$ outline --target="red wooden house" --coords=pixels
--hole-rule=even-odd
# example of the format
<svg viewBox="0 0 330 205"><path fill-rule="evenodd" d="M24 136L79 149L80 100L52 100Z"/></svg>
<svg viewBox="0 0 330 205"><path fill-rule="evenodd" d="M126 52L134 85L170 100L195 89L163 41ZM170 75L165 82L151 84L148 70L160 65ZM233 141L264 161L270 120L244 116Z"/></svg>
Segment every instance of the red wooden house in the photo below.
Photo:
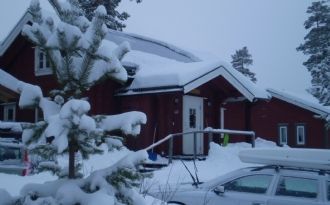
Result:
<svg viewBox="0 0 330 205"><path fill-rule="evenodd" d="M255 131L257 137L261 137L278 143L296 147L308 147L327 148L329 144L328 131L325 127L325 121L318 117L330 114L330 109L309 101L301 99L280 91L262 89L227 64L219 61L204 61L188 52L163 42L136 35L113 31L109 31L107 39L116 43L128 41L133 49L127 54L122 62L128 72L130 78L126 85L120 85L110 81L97 86L88 93L90 103L94 114L104 113L113 114L134 110L145 112L148 118L147 125L143 127L141 134L138 138L128 138L128 145L134 149L143 148L171 133L194 130L198 130L208 127L245 130ZM0 46L0 68L16 77L17 79L42 86L44 93L57 86L52 76L45 56L25 38L20 34L23 25L30 22L31 17L26 12L17 24ZM7 121L34 121L42 117L37 110L21 110L17 108L18 95L14 92L10 88L0 76L0 120ZM179 154L193 154L192 137L187 136L175 141L175 152ZM197 141L199 154L207 152L206 140L199 136ZM167 152L167 145L158 147L158 152Z"/></svg>

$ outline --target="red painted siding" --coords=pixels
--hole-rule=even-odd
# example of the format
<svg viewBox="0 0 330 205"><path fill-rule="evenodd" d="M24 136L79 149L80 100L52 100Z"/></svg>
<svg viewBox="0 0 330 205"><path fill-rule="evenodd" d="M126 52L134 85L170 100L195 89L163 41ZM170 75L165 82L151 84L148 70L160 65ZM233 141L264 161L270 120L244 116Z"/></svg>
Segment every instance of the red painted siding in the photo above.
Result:
<svg viewBox="0 0 330 205"><path fill-rule="evenodd" d="M288 125L288 145L292 147L326 148L327 146L325 137L324 122L323 120L315 118L315 113L309 111L293 105L284 101L274 98L269 101L260 101L253 103L248 103L247 101L227 103L226 105L225 118L225 129L250 130L255 131L257 137L259 137L279 143L279 132L278 127L280 124L284 124ZM296 139L296 125L301 124L305 125L306 133L306 140L305 145L298 145ZM240 141L244 140L244 138L235 136L234 138L231 138L231 142Z"/></svg>
<svg viewBox="0 0 330 205"><path fill-rule="evenodd" d="M140 137L136 138L127 138L127 142L129 146L134 149L139 149L144 148L153 143L163 138L172 133L181 132L182 128L182 102L181 93L173 93L149 94L139 95L116 97L119 102L120 106L119 110L122 112L131 111L140 111L146 113L148 120L147 124L143 126L141 132ZM156 148L157 153L168 153L168 144L166 143ZM181 140L175 139L175 153L181 152L182 143Z"/></svg>
<svg viewBox="0 0 330 205"><path fill-rule="evenodd" d="M324 132L324 121L315 118L313 113L283 101L274 98L270 101L260 101L253 103L245 101L224 104L224 100L230 97L238 97L242 96L235 88L222 77L217 77L187 94L203 97L204 101L204 127L209 127L220 128L220 107L225 107L225 128L230 129L247 130L251 130L255 131L257 136L274 141L278 141L278 123L287 123L289 131L289 146L296 146L295 135L295 127L296 123L304 123L306 126L306 146L322 148L326 147ZM87 94L92 107L91 114L115 114L134 110L146 113L148 120L147 125L142 127L141 134L138 138L127 137L127 143L131 149L139 149L144 148L151 144L153 141L157 141L172 133L182 132L182 106L183 92L160 93L126 96L114 96L116 91L121 85L109 80L92 88ZM27 41L24 37L19 36L10 47L6 53L0 58L0 67L4 69L19 79L42 87L45 95L51 89L57 87L56 81L50 76L42 76L38 77L34 75L34 49L32 44ZM34 121L34 110L21 110L17 109L17 120L22 121ZM174 154L181 154L182 146L182 138L178 137L175 141ZM158 153L168 153L168 144L163 144L155 149ZM246 141L245 137L231 139L231 142L238 141ZM205 137L204 146L205 153L207 153L207 137ZM328 143L330 139L326 139Z"/></svg>
<svg viewBox="0 0 330 205"><path fill-rule="evenodd" d="M281 100L272 97L272 100L268 102L266 101L260 101L254 104L252 108L252 125L251 129L255 131L256 135L273 141L278 142L278 125L281 123L288 125L288 142L289 146L296 147L324 148L328 146L325 144L324 125L324 121L320 119L315 118L315 113L309 111L293 105ZM306 145L298 145L296 141L296 125L300 123L305 124L306 134Z"/></svg>

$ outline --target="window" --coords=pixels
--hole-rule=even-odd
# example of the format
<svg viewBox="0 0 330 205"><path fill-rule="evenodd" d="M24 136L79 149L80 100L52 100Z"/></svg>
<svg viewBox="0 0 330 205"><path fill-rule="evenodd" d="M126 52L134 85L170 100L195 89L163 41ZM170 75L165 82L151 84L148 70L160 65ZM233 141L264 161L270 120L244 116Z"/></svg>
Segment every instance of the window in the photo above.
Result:
<svg viewBox="0 0 330 205"><path fill-rule="evenodd" d="M282 177L279 182L276 192L276 195L281 196L301 197L304 198L315 198L317 197L318 189L318 181L314 179L310 179L294 177Z"/></svg>
<svg viewBox="0 0 330 205"><path fill-rule="evenodd" d="M305 145L305 125L296 125L296 137L297 145Z"/></svg>
<svg viewBox="0 0 330 205"><path fill-rule="evenodd" d="M189 109L189 127L192 128L196 128L196 109Z"/></svg>
<svg viewBox="0 0 330 205"><path fill-rule="evenodd" d="M3 120L6 121L15 121L16 117L16 105L15 103L11 103L9 104L5 104L3 105L4 109L4 113Z"/></svg>
<svg viewBox="0 0 330 205"><path fill-rule="evenodd" d="M266 193L267 190L270 184L272 179L272 175L252 175L248 176L242 177L226 183L224 186L226 191L232 191L241 192L254 193L261 194Z"/></svg>
<svg viewBox="0 0 330 205"><path fill-rule="evenodd" d="M37 76L48 75L52 74L51 67L50 69L50 64L46 57L45 53L42 51L37 47L35 49L35 75Z"/></svg>
<svg viewBox="0 0 330 205"><path fill-rule="evenodd" d="M279 125L279 144L281 145L288 144L288 126L286 125Z"/></svg>

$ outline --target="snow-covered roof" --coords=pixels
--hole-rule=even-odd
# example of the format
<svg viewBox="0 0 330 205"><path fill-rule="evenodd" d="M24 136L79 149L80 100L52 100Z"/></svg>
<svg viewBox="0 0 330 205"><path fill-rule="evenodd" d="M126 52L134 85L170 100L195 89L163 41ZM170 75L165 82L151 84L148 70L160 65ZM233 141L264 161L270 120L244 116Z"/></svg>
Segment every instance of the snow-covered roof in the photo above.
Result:
<svg viewBox="0 0 330 205"><path fill-rule="evenodd" d="M128 41L132 49L124 59L124 61L137 65L139 68L131 85L125 89L125 95L136 94L143 92L162 92L172 90L182 90L186 93L199 86L218 76L222 76L226 79L249 100L252 101L257 98L270 98L265 90L259 88L244 76L223 62L207 60L208 61L202 61L196 56L189 52L167 43L138 35L110 30L107 36L107 39L117 44ZM4 53L19 34L25 24L31 20L31 15L26 11L14 28L5 39L0 46L0 57ZM47 15L51 14L55 12L47 12Z"/></svg>
<svg viewBox="0 0 330 205"><path fill-rule="evenodd" d="M106 38L111 41L116 42L114 43L119 44L125 41L129 42L132 49L135 50L153 54L182 62L196 62L201 60L193 54L168 43L167 43L147 37L135 34L116 31L114 30L110 30Z"/></svg>
<svg viewBox="0 0 330 205"><path fill-rule="evenodd" d="M167 43L147 37L141 36L136 34L121 32L113 30L109 30L109 32L106 38L111 41L117 43L115 44L120 44L125 41L129 42L132 49L148 53L155 54L167 58L175 60L182 62L196 62L201 60L193 54L168 43ZM32 16L26 10L22 15L17 23L13 27L5 38L0 39L0 55L1 57L4 53L13 42L20 33L22 29L25 24L32 20ZM56 16L54 11L47 11L45 15L50 15L54 18Z"/></svg>
<svg viewBox="0 0 330 205"><path fill-rule="evenodd" d="M159 92L180 91L186 93L219 76L223 76L228 81L249 100L252 101L255 99L268 99L270 96L265 89L262 89L257 86L246 77L234 69L226 63L218 60L186 63L181 62L159 56L156 55L133 50L124 57L123 61L136 64L138 66L136 74L131 84L121 91L119 95L128 95Z"/></svg>
<svg viewBox="0 0 330 205"><path fill-rule="evenodd" d="M330 108L322 105L318 103L316 99L313 99L311 95L309 96L298 96L295 94L291 93L287 91L281 91L273 89L267 89L267 90L272 96L276 98L284 101L302 108L310 111L319 115L324 116L330 115Z"/></svg>

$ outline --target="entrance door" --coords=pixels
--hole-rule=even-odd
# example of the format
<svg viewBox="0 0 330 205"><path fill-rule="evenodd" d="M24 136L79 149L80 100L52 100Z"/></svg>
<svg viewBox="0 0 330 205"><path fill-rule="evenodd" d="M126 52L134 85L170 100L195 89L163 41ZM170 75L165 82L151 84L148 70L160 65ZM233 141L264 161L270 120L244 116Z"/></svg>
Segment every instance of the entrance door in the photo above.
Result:
<svg viewBox="0 0 330 205"><path fill-rule="evenodd" d="M204 129L203 128L203 98L199 97L191 96L184 95L186 96L183 96L183 132L195 131ZM183 154L190 155L194 154L194 138L193 134L183 135ZM197 134L196 147L197 154L203 154L203 138L202 134Z"/></svg>

